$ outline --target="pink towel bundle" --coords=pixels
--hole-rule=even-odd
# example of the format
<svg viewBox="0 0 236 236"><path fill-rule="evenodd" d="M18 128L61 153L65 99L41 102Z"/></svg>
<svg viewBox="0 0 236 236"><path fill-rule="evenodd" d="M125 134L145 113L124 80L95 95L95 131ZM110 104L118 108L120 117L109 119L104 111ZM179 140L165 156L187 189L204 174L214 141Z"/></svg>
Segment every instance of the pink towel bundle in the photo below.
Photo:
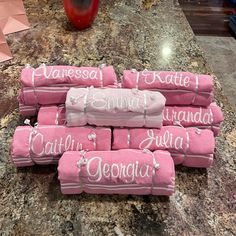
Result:
<svg viewBox="0 0 236 236"><path fill-rule="evenodd" d="M66 151L73 151L86 150L90 151L97 150L102 150L106 151L111 149L111 130L108 128L78 127L69 127L53 125L48 126L38 126L34 127L26 126L18 126L15 132L12 143L11 152L12 159L15 165L19 167L27 166L31 166L37 164L45 165L46 164L52 164L56 163L62 154Z"/></svg>
<svg viewBox="0 0 236 236"><path fill-rule="evenodd" d="M59 163L58 168L58 176L63 194L79 194L83 192L94 194L172 195L174 191L175 181L175 171L174 164L181 164L188 167L208 168L213 162L215 144L214 135L218 135L220 124L223 120L223 115L220 109L215 103L211 103L213 96L213 78L208 75L198 75L187 72L155 71L146 71L127 70L123 72L122 83L118 85L116 75L112 66L90 67L58 66L47 66L43 65L35 69L28 67L22 70L21 77L21 90L18 99L22 116L33 116L38 114L38 126L21 126L16 128L11 148L12 161L18 167L31 166L37 164L42 165ZM127 128L114 128L113 132L108 128L86 126L86 124L100 126L129 127Z"/></svg>
<svg viewBox="0 0 236 236"><path fill-rule="evenodd" d="M99 67L86 67L64 66L47 66L43 64L37 68L27 67L22 70L21 75L21 82L23 87L31 87L31 88L54 85L55 86L57 85L84 86L105 87L111 85L117 84L117 78L113 66L107 66L103 65Z"/></svg>
<svg viewBox="0 0 236 236"><path fill-rule="evenodd" d="M182 106L167 106L164 108L163 121L163 125L166 126L180 124L185 127L195 127L203 129L209 129L213 131L214 135L218 135L220 129L220 125L223 120L223 114L219 106L217 106L215 102L206 107ZM38 123L41 125L57 125L55 124L61 125L66 123L65 112L65 106L43 106L39 109L38 116Z"/></svg>
<svg viewBox="0 0 236 236"><path fill-rule="evenodd" d="M58 177L60 181L62 194L79 194L83 192L95 194L126 194L145 195L149 194L156 195L170 195L174 193L175 177L175 173L173 161L169 153L165 151L157 151L153 152L127 149L128 150L110 151L93 151L85 153L86 152L65 152L59 161L58 172Z"/></svg>
<svg viewBox="0 0 236 236"><path fill-rule="evenodd" d="M209 129L213 131L215 136L216 134L217 136L220 130L220 125L223 120L224 119L223 114L219 106L218 107L216 103L212 103L207 107L183 106L166 106L164 110L163 123L164 126L174 125L179 124L183 126L184 127L196 127L200 128Z"/></svg>
<svg viewBox="0 0 236 236"><path fill-rule="evenodd" d="M120 89L108 88L104 89L98 88L93 88L72 88L67 92L66 107L66 120L68 126L82 126L87 124L101 126L136 127L154 127L158 128L162 126L163 116L163 112L165 104L165 98L160 92L143 91L127 89Z"/></svg>
<svg viewBox="0 0 236 236"><path fill-rule="evenodd" d="M117 87L117 78L113 66L89 67L60 66L47 66L43 65L35 69L30 67L28 67L22 70L21 77L21 81L22 87L18 98L20 105L20 111L22 115L28 115L35 114L38 105L50 105L61 104L65 103L66 98L66 94L70 87L86 87L90 86L99 87Z"/></svg>
<svg viewBox="0 0 236 236"><path fill-rule="evenodd" d="M212 131L206 129L202 130L195 128L186 128L175 126L164 126L160 129L146 129L142 128L124 129L120 129L116 128L113 132L113 143L112 148L113 150L122 149L148 149L152 151L157 150L168 150L171 154L174 160L175 164L181 164L185 166L192 167L196 167L207 168L212 164L213 160L213 156L215 145L214 135Z"/></svg>
<svg viewBox="0 0 236 236"><path fill-rule="evenodd" d="M150 90L157 90L163 94L166 98L166 105L191 105L208 106L212 102L213 96L213 78L208 75L199 75L188 72L157 71L151 71L145 70L141 72L134 70L126 70L123 72L122 83L122 87L127 88L134 88Z"/></svg>

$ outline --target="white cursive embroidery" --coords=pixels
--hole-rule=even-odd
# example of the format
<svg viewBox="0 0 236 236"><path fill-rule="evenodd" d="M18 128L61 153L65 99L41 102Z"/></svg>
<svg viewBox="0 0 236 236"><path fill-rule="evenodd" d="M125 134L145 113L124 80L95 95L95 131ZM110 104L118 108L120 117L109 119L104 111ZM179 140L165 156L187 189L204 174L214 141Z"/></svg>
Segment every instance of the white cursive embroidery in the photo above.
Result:
<svg viewBox="0 0 236 236"><path fill-rule="evenodd" d="M32 75L32 80L34 80L38 77L42 79L42 77L48 79L64 79L68 78L73 79L87 79L96 80L100 79L98 75L98 69L90 70L80 68L82 69L78 69L70 68L69 69L61 68L58 69L53 66L48 67L45 65L43 65L33 70Z"/></svg>
<svg viewBox="0 0 236 236"><path fill-rule="evenodd" d="M151 168L148 164L144 164L140 165L138 160L134 162L136 163L130 163L126 165L122 163L114 163L110 164L105 162L105 164L103 161L101 157L95 156L88 160L86 167L87 175L88 173L88 180L91 182L97 182L101 181L102 178L109 179L118 180L127 183L131 183L135 182L135 178L144 178L149 177L149 170L151 170Z"/></svg>
<svg viewBox="0 0 236 236"><path fill-rule="evenodd" d="M95 92L92 97L91 106L94 108L98 108L102 109L111 110L118 108L119 109L129 109L133 108L135 109L139 109L143 106L140 105L143 103L143 97L138 97L122 96L121 94L116 96L117 97L111 97L105 96L105 94L101 92Z"/></svg>
<svg viewBox="0 0 236 236"><path fill-rule="evenodd" d="M176 111L173 109L169 110L169 108L165 108L165 110L163 118L166 121L170 121L174 122L175 121L184 122L198 124L203 124L208 125L212 123L212 119L211 114L210 112L203 112L202 108L200 107L197 111L191 112L193 111Z"/></svg>
<svg viewBox="0 0 236 236"><path fill-rule="evenodd" d="M164 84L169 85L170 84L181 87L189 87L190 85L190 77L188 76L184 76L182 73L178 72L173 73L164 75L162 75L162 72L156 72L142 71L141 74L145 83L149 85L155 83L156 81L162 83L160 84Z"/></svg>
<svg viewBox="0 0 236 236"><path fill-rule="evenodd" d="M65 152L66 151L79 151L83 149L82 144L74 139L73 139L71 135L68 135L64 138L57 139L49 141L45 141L43 134L39 133L38 133L33 137L31 147L31 151L38 156L57 155L59 155Z"/></svg>
<svg viewBox="0 0 236 236"><path fill-rule="evenodd" d="M157 148L168 149L182 150L183 148L183 141L184 141L183 137L178 136L174 137L173 138L173 134L170 131L166 130L162 136L158 135L154 136L154 132L152 129L148 129L150 130L147 130L147 135L148 137L142 141L139 145L139 149L148 149L154 144Z"/></svg>

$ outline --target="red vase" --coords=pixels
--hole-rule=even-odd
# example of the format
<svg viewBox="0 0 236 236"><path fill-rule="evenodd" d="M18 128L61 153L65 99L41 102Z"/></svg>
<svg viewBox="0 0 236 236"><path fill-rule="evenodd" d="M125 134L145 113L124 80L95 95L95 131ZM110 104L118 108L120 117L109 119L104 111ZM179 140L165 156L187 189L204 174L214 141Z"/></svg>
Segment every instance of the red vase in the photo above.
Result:
<svg viewBox="0 0 236 236"><path fill-rule="evenodd" d="M67 16L72 23L75 27L81 30L85 29L91 26L97 15L99 7L99 0L64 0L64 8Z"/></svg>

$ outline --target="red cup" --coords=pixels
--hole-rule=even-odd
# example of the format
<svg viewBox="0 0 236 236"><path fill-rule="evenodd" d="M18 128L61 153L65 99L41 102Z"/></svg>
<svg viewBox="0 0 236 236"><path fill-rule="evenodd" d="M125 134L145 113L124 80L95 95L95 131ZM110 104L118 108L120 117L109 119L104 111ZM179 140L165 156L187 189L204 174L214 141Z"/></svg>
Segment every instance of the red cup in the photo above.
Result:
<svg viewBox="0 0 236 236"><path fill-rule="evenodd" d="M99 0L64 0L64 7L66 14L68 18L75 27L81 30L85 29L90 27L95 19L98 12L99 6Z"/></svg>

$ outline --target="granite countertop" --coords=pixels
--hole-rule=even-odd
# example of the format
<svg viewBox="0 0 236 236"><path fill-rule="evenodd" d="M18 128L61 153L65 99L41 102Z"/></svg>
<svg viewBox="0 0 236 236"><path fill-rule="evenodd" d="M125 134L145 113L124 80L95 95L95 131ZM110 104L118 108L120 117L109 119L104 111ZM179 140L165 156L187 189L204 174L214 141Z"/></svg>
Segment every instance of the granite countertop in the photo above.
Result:
<svg viewBox="0 0 236 236"><path fill-rule="evenodd" d="M209 170L185 168L180 166L176 167L176 190L174 195L169 198L165 197L145 196L99 196L84 194L76 196L64 196L60 193L59 184L57 179L56 166L37 166L17 170L10 161L9 154L9 146L16 126L22 124L23 120L19 115L16 98L20 84L19 79L20 71L24 65L28 63L35 67L42 63L53 64L90 65L96 66L103 63L114 65L119 76L124 68L167 70L186 70L198 73L212 73L185 17L177 2L172 0L120 1L102 0L98 17L91 29L81 32L76 31L68 23L63 10L62 1L54 0L44 0L40 1L24 0L28 17L31 24L31 29L26 31L9 35L7 39L12 51L14 58L8 62L0 63L0 103L1 126L0 133L1 144L0 153L0 235L7 235L183 235L236 235L236 162L236 140L235 115L223 93L219 82L215 78L215 94L216 100L223 110L225 115L225 119L220 136L216 140L216 152L214 165Z"/></svg>

